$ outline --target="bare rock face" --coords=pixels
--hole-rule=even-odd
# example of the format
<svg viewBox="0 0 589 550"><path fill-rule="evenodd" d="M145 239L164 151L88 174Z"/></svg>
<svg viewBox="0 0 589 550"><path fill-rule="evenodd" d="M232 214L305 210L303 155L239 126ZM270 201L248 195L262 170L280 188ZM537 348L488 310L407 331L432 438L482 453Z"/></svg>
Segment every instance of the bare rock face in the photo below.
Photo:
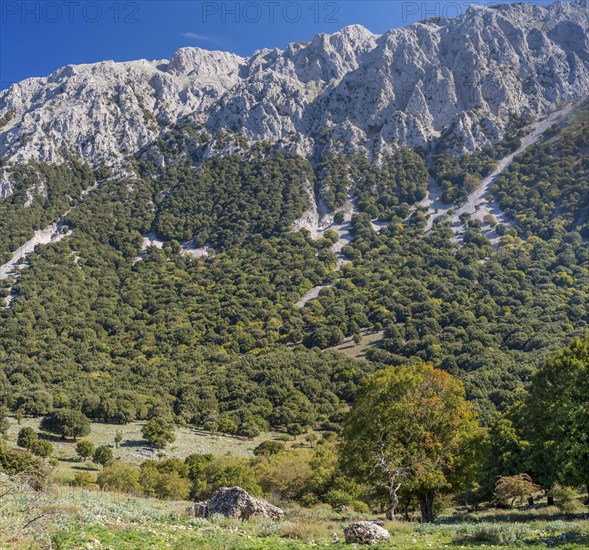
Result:
<svg viewBox="0 0 589 550"><path fill-rule="evenodd" d="M252 517L257 517L275 520L281 519L284 513L281 509L263 500L252 497L243 489L239 487L223 487L214 492L210 499L207 501L196 503L188 509L189 513L196 517L203 517L207 518L215 514L219 514L229 517L243 520L247 520Z"/></svg>
<svg viewBox="0 0 589 550"><path fill-rule="evenodd" d="M263 49L246 59L230 53L182 47L170 60L114 62L67 66L44 78L29 78L0 92L0 154L12 165L32 160L59 163L74 155L94 165L123 166L126 159L149 146L178 122L186 120L210 137L225 129L244 137L251 143L265 140L305 157L326 150L348 149L362 151L385 150L399 146L415 147L450 138L459 152L474 151L502 138L510 115L541 114L589 93L589 0L556 2L546 7L530 4L502 4L490 7L472 7L456 18L436 17L377 35L356 24L331 35L321 34L306 42L289 44L285 50ZM10 192L5 184L1 194Z"/></svg>
<svg viewBox="0 0 589 550"><path fill-rule="evenodd" d="M374 522L368 521L359 521L349 525L344 529L345 541L346 543L367 544L373 544L389 540L390 536L389 532L383 527Z"/></svg>

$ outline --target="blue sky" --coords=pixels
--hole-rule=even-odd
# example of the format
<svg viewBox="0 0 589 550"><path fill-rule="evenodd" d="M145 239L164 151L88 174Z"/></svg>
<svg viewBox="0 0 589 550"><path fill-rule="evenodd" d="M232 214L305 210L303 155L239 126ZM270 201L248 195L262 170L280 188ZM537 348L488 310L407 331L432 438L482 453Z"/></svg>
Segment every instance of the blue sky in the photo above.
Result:
<svg viewBox="0 0 589 550"><path fill-rule="evenodd" d="M104 60L167 59L180 47L187 46L227 50L246 56L263 47L283 47L291 41L304 41L321 32L331 33L349 24L358 23L377 33L435 15L454 16L466 10L471 0L424 1L420 0L295 0L226 1L212 0L99 0L95 1L77 0L0 0L0 87L4 88L27 77L47 75L64 65L95 62Z"/></svg>

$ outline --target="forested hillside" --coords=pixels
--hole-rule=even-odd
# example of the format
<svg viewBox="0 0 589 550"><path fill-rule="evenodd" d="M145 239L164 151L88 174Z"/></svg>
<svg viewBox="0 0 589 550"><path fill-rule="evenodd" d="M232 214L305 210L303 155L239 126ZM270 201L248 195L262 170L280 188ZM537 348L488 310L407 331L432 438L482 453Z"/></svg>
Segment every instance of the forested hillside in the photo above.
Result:
<svg viewBox="0 0 589 550"><path fill-rule="evenodd" d="M58 243L38 248L16 282L3 280L4 293L16 296L7 309L0 310L0 356L3 393L11 409L28 414L46 414L59 405L80 408L91 418L126 421L147 418L157 409L179 420L200 425L222 416L234 432L256 425L260 429L337 422L343 404L350 401L361 376L383 364L398 364L411 357L420 357L461 378L485 422L510 405L545 356L588 330L589 248L585 235L586 137L582 108L562 130L555 128L544 142L524 153L496 183L497 197L514 219L514 228L506 227L499 247L491 245L478 221L468 221L463 244L458 246L448 225L441 221L425 236L421 209L406 217L428 189L424 158L406 149L375 164L362 157L329 156L314 167L304 159L263 148L208 160L195 169L181 144L173 155L167 146L167 167L156 166L151 153L137 159L138 180L105 179L106 173L79 167L28 166L13 173L20 178L38 177L50 189L42 204L35 194L31 207L23 205L18 193L0 205L16 221L6 226L4 245L7 251L26 238L31 230L71 208L62 221L74 233ZM313 240L308 232L290 232L291 223L309 207L307 195L315 189L332 208L344 204L349 195L358 205L350 226L352 241L342 252L351 261L336 272L336 257L331 249L337 233ZM372 364L319 353L362 330L385 331L381 343L367 352ZM270 366L288 378L279 395L261 372ZM307 290L319 285L332 284L302 308L294 305ZM165 244L144 249L143 238L152 228ZM209 257L194 258L189 249L206 245L212 250ZM370 218L388 219L389 225L377 234ZM546 188L541 203L535 202L537 179ZM549 203L563 215L550 222ZM538 155L556 160L540 162Z"/></svg>
<svg viewBox="0 0 589 550"><path fill-rule="evenodd" d="M574 113L564 128L555 125L546 132L542 142L524 152L497 181L494 190L501 206L511 218L515 220L524 235L539 235L547 239L564 231L577 230L586 239L589 234L589 102L585 101Z"/></svg>

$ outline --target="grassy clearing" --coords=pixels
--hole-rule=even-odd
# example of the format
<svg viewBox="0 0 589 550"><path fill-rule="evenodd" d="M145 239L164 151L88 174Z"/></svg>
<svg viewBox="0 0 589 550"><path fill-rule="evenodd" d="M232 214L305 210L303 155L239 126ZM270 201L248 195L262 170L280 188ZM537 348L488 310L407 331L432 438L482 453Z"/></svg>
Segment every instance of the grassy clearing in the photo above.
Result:
<svg viewBox="0 0 589 550"><path fill-rule="evenodd" d="M367 349L376 345L383 338L384 332L382 331L375 332L363 330L361 332L362 340L357 344L354 342L353 337L348 337L340 344L327 349L324 351L338 351L352 358L361 359L365 357Z"/></svg>
<svg viewBox="0 0 589 550"><path fill-rule="evenodd" d="M40 495L22 487L0 499L0 546L8 548L111 549L156 549L163 548L216 550L227 549L294 549L344 547L343 528L351 521L364 517L370 519L376 516L336 512L324 505L311 510L287 505L285 518L279 522L260 520L241 522L220 517L209 520L188 517L185 511L189 503L165 501L54 486ZM528 546L543 548L581 549L589 547L589 515L561 516L555 508L540 508L535 510L490 511L474 514L455 514L441 518L437 523L425 525L406 522L387 522L386 527L392 534L391 542L373 547L379 549L481 548L520 548ZM41 510L46 514L25 528L25 524Z"/></svg>
<svg viewBox="0 0 589 550"><path fill-rule="evenodd" d="M164 450L165 457L175 457L183 459L193 453L210 453L218 456L253 457L253 449L263 441L271 439L278 434L266 433L252 439L207 433L191 428L179 428L175 431L176 441ZM108 445L112 447L115 458L137 465L146 460L158 458L158 452L149 446L143 439L141 433L143 422L135 422L124 425L93 423L91 434L81 439L92 441L95 446ZM80 462L77 456L74 442L70 440L63 440L58 437L46 436L54 445L53 458L59 460L55 470L55 478L63 480L71 479L77 471L99 469L90 462ZM26 425L39 431L40 418L25 418L19 426L12 418L7 438L9 444L16 445L18 431ZM116 431L123 433L123 441L117 450L114 444Z"/></svg>

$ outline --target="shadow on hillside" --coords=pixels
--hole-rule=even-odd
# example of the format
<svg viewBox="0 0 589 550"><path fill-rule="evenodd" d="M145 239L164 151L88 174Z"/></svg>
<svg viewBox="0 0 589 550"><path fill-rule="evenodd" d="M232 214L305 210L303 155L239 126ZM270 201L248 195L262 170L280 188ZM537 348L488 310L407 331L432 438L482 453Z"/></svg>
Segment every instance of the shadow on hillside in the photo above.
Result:
<svg viewBox="0 0 589 550"><path fill-rule="evenodd" d="M149 447L149 446L145 440L123 440L119 445L120 447L129 448L145 447Z"/></svg>
<svg viewBox="0 0 589 550"><path fill-rule="evenodd" d="M57 443L73 444L74 445L84 438L78 438L75 440L71 438L64 438L64 437L46 432L38 432L38 439L43 439L50 442Z"/></svg>
<svg viewBox="0 0 589 550"><path fill-rule="evenodd" d="M87 472L95 472L99 471L99 468L92 464L88 464L84 465L84 463L79 463L79 465L70 467L73 470Z"/></svg>
<svg viewBox="0 0 589 550"><path fill-rule="evenodd" d="M229 434L218 432L211 432L202 430L197 428L193 428L192 433L199 436L211 437L222 438L229 438L241 441L247 441L252 439L235 434Z"/></svg>

